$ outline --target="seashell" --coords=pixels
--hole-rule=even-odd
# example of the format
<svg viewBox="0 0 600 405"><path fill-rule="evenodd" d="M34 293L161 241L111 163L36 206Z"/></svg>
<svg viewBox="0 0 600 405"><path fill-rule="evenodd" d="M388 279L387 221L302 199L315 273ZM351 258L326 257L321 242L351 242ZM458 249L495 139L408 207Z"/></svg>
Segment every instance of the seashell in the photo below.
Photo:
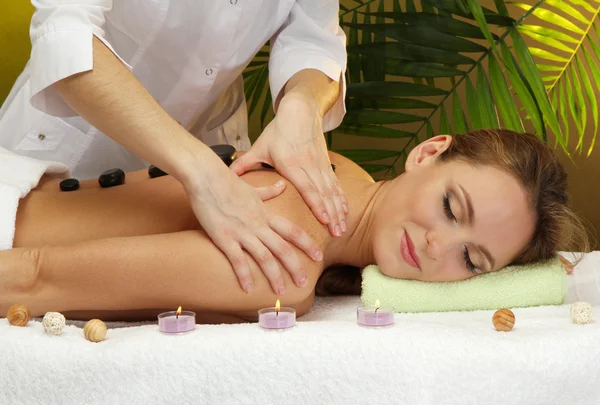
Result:
<svg viewBox="0 0 600 405"><path fill-rule="evenodd" d="M511 310L506 308L503 308L496 311L493 316L493 324L496 330L506 332L512 330L515 323L515 318L514 314Z"/></svg>
<svg viewBox="0 0 600 405"><path fill-rule="evenodd" d="M107 332L107 328L106 324L102 321L98 319L92 319L87 322L84 328L83 332L86 339L92 342L101 342L105 337Z"/></svg>
<svg viewBox="0 0 600 405"><path fill-rule="evenodd" d="M42 321L44 330L47 334L56 336L61 334L63 329L65 325L65 316L57 312L47 312L44 316Z"/></svg>
<svg viewBox="0 0 600 405"><path fill-rule="evenodd" d="M7 313L7 318L10 324L14 326L26 326L30 320L31 314L29 308L25 305L19 304L15 304L10 307Z"/></svg>

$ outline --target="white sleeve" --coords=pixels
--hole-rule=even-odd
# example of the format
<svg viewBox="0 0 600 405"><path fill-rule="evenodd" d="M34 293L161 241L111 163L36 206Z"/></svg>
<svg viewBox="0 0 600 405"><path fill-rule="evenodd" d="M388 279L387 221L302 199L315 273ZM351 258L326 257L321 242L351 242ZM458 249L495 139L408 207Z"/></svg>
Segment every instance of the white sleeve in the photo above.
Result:
<svg viewBox="0 0 600 405"><path fill-rule="evenodd" d="M271 40L271 51L269 64L270 84L274 103L290 78L298 71L309 68L319 70L333 80L340 82L340 93L338 99L324 117L323 124L325 132L336 128L341 122L346 112L345 103L346 84L344 75L346 68L346 37L338 22L339 0L297 0L292 9L286 22Z"/></svg>
<svg viewBox="0 0 600 405"><path fill-rule="evenodd" d="M75 74L91 70L93 66L93 35L102 41L121 61L127 68L131 70L130 66L117 55L112 47L106 40L103 28L105 21L104 13L112 8L113 0L74 0L66 2L62 0L32 0L32 4L36 9L32 17L30 28L30 35L32 46L29 64L31 79L31 90L30 99L33 106L42 111L55 116L72 116L77 115L63 100L51 85L60 80Z"/></svg>
<svg viewBox="0 0 600 405"><path fill-rule="evenodd" d="M44 173L64 173L68 172L68 167L61 163L36 160L28 157L17 155L0 147L0 250L11 249L14 238L17 209L19 200L27 195L31 189L37 186L40 179Z"/></svg>

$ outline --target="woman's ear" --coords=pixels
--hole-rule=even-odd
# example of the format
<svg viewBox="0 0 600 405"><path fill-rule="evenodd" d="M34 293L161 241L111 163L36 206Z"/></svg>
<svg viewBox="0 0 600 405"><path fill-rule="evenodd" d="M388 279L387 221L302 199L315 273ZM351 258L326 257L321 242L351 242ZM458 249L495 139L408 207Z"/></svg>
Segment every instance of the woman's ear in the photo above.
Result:
<svg viewBox="0 0 600 405"><path fill-rule="evenodd" d="M417 167L429 164L434 162L438 156L448 149L452 141L452 136L448 135L438 135L419 144L414 148L412 149L407 158L405 165L405 171L407 172Z"/></svg>

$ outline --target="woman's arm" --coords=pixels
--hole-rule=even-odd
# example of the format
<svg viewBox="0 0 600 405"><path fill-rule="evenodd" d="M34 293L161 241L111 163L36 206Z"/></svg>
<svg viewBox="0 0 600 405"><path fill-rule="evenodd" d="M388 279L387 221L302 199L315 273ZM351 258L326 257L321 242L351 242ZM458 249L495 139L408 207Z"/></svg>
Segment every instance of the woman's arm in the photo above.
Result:
<svg viewBox="0 0 600 405"><path fill-rule="evenodd" d="M106 316L112 319L132 319L145 318L156 308L172 309L180 305L203 312L200 321L212 322L207 317L223 321L224 313L247 317L255 316L257 308L273 305L277 297L269 290L267 279L260 274L254 261L250 259L252 276L257 280L256 289L249 295L240 289L230 264L202 230L179 231L198 228L180 184L169 176L108 189L83 190L71 193L33 192L19 207L18 239L25 248L0 253L0 290L0 308L16 302L26 302L36 314L51 310L65 311L80 316ZM314 219L296 191L290 187L283 195L269 202L275 210L298 222L325 248L327 230ZM322 265L307 258L302 264L308 275L308 284L303 288L294 287L287 273L283 275L289 290L281 297L282 305L302 304L297 308L300 312L308 310L312 293ZM257 187L274 182L279 177L274 171L262 171L244 175L244 180Z"/></svg>
<svg viewBox="0 0 600 405"><path fill-rule="evenodd" d="M90 311L94 313L160 308L175 309L179 306L201 313L216 313L246 316L265 306L273 306L277 298L286 306L302 306L311 295L321 270L318 264L307 258L303 264L310 279L305 287L300 288L291 283L288 273L283 273L288 289L285 295L278 297L272 292L268 281L262 274L256 263L248 256L256 286L253 292L248 294L241 289L227 259L202 231L187 231L168 234L115 238L88 241L66 246L49 246L36 249L14 249L0 253L0 285L8 291L0 291L1 310L5 312L12 303L19 302L28 305L35 317L50 311Z"/></svg>

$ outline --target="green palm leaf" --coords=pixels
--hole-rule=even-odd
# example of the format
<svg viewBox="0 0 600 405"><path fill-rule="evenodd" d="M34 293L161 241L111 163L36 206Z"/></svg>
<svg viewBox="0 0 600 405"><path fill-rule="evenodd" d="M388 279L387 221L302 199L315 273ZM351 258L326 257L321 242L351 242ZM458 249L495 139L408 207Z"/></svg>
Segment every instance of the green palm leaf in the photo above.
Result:
<svg viewBox="0 0 600 405"><path fill-rule="evenodd" d="M442 104L440 108L441 109L440 122L440 134L451 134L453 133L449 120L446 110L443 104Z"/></svg>
<svg viewBox="0 0 600 405"><path fill-rule="evenodd" d="M375 81L373 82L367 82L356 84L349 84L347 87L348 97L379 97L386 96L390 97L395 96L428 96L445 95L449 93L445 90L421 84L405 82L393 82Z"/></svg>
<svg viewBox="0 0 600 405"><path fill-rule="evenodd" d="M594 80L595 87L596 89L600 88L600 68L596 65L588 51L583 47L584 54L587 64L592 72L592 76ZM594 147L598 131L598 108L596 102L594 101L592 105L592 110L594 114L594 133L587 155L590 155ZM589 96L595 100L595 94L595 93Z"/></svg>
<svg viewBox="0 0 600 405"><path fill-rule="evenodd" d="M411 132L399 130L377 125L361 124L351 124L345 122L340 125L335 131L345 134L349 134L363 136L367 136L377 138L412 138L416 135Z"/></svg>
<svg viewBox="0 0 600 405"><path fill-rule="evenodd" d="M499 64L495 56L492 53L489 57L489 62L490 80L494 96L498 109L500 117L501 117L505 127L514 131L520 132L525 131L519 115L518 110L512 99L509 89Z"/></svg>
<svg viewBox="0 0 600 405"><path fill-rule="evenodd" d="M410 27L417 27L421 26L434 27L439 32L466 38L485 39L485 37L477 25L472 24L443 15L439 14L421 13L383 12L379 13L370 13L374 15L392 19L394 20L394 24L399 24L406 25Z"/></svg>
<svg viewBox="0 0 600 405"><path fill-rule="evenodd" d="M564 131L563 144L569 144L569 115L575 124L577 140L576 150L582 151L586 131L592 129L593 133L588 152L588 156L593 148L598 129L598 106L595 91L600 86L600 71L598 62L600 54L600 39L590 34L597 29L597 23L600 13L600 3L595 0L546 0L532 13L541 21L540 25L522 25L517 28L519 32L534 40L535 44L530 45L529 49L534 58L547 93L553 95L552 101L553 117L561 116L559 129ZM531 10L531 6L515 3L513 4L522 9ZM551 127L551 122L547 120L547 111L543 111L545 122ZM592 123L588 122L588 111L592 116ZM555 136L559 130L553 127ZM590 80L589 73L591 73L594 83ZM597 57L595 61L591 53ZM561 142L560 136L556 139Z"/></svg>
<svg viewBox="0 0 600 405"><path fill-rule="evenodd" d="M421 27L396 24L363 24L349 23L344 25L348 27L369 32L404 43L409 43L444 50L460 52L481 52L487 49L475 42L452 35L440 32L430 27L422 26Z"/></svg>
<svg viewBox="0 0 600 405"><path fill-rule="evenodd" d="M359 97L353 98L348 97L346 101L346 105L348 109L356 109L360 108L379 109L424 109L436 108L435 104L423 100L412 98L388 97L382 97L363 96Z"/></svg>
<svg viewBox="0 0 600 405"><path fill-rule="evenodd" d="M528 11L531 10L533 11L533 15L547 22L557 26L568 30L573 32L577 34L584 34L585 32L574 23L557 13L551 10L540 7L534 8L533 6L521 3L513 3L514 5L524 9Z"/></svg>
<svg viewBox="0 0 600 405"><path fill-rule="evenodd" d="M498 119L494 103L491 92L491 89L486 75L481 64L477 68L477 92L480 105L480 117L485 128L499 128Z"/></svg>
<svg viewBox="0 0 600 405"><path fill-rule="evenodd" d="M364 110L351 110L347 111L344 122L352 124L391 124L408 123L424 121L426 117L419 116L417 115L391 111L371 110L362 109Z"/></svg>
<svg viewBox="0 0 600 405"><path fill-rule="evenodd" d="M408 62L404 60L388 59L384 63L384 67L386 74L397 76L412 77L424 77L428 78L461 76L465 73L463 71L451 66L446 66L433 63Z"/></svg>
<svg viewBox="0 0 600 405"><path fill-rule="evenodd" d="M600 39L598 23L600 8L600 0L539 0L535 2L494 0L495 10L483 7L478 0L393 0L390 7L384 6L384 0L340 0L340 25L346 30L348 41L346 116L332 136L341 140L347 133L365 144L355 149L343 149L339 152L359 163L368 172L385 177L400 167L411 147L438 133L450 133L485 128L506 128L518 131L532 131L546 142L550 131L557 143L568 153L570 121L575 123L576 150L581 152L586 143L588 156L594 147L600 121L596 91L600 86ZM270 95L265 97L268 48L264 48L244 72L245 90L250 112L260 111L263 126L271 110L260 103L271 103ZM590 139L583 137L590 129Z"/></svg>
<svg viewBox="0 0 600 405"><path fill-rule="evenodd" d="M372 62L384 60L387 58L397 59L405 61L437 63L448 63L453 65L468 64L474 63L474 59L453 51L445 50L430 46L424 46L400 42L386 42L384 43L370 43L347 47L348 53L356 53Z"/></svg>
<svg viewBox="0 0 600 405"><path fill-rule="evenodd" d="M391 150L389 150L355 149L357 150L338 150L338 153L358 163L380 160L394 157L398 156L398 152Z"/></svg>
<svg viewBox="0 0 600 405"><path fill-rule="evenodd" d="M468 112L471 124L471 128L475 130L486 128L485 127L481 118L480 106L477 93L475 88L470 78L467 75L466 80L466 93Z"/></svg>
<svg viewBox="0 0 600 405"><path fill-rule="evenodd" d="M458 95L455 90L453 93L453 121L455 125L455 133L466 133L468 130L468 126L464 112Z"/></svg>

